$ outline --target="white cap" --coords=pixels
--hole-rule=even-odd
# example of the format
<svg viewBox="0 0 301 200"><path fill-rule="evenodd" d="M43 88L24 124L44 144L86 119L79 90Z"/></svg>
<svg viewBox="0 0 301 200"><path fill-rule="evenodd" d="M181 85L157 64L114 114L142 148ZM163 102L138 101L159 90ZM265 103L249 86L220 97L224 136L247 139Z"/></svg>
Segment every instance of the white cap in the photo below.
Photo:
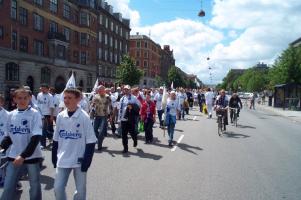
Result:
<svg viewBox="0 0 301 200"><path fill-rule="evenodd" d="M130 91L131 87L129 85L125 85L124 88L125 89L129 89Z"/></svg>

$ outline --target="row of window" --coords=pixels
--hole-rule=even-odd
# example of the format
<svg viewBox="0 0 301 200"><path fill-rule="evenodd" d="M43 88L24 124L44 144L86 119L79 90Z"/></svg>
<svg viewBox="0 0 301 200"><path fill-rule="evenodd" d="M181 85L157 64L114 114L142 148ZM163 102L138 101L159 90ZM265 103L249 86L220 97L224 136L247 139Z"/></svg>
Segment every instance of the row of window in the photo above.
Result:
<svg viewBox="0 0 301 200"><path fill-rule="evenodd" d="M103 48L98 48L98 59L105 60L103 61L108 61L112 63L119 64L122 59L122 55L120 54L114 53L111 51L101 49Z"/></svg>
<svg viewBox="0 0 301 200"><path fill-rule="evenodd" d="M107 33L104 34L100 31L98 34L98 39L99 43L105 42L103 43L106 45L108 45L113 48L118 49L121 51L122 51L122 49L123 45L121 39L119 42L118 39L114 39L111 35L110 37ZM127 45L125 45L126 50L127 52Z"/></svg>
<svg viewBox="0 0 301 200"><path fill-rule="evenodd" d="M119 34L122 38L124 33L125 34L125 38L128 39L129 39L129 32L127 31L123 31L123 28L117 24L113 24L115 23L112 21L109 22L109 18L104 16L101 13L99 16L99 23L100 25L104 25L105 27L105 28L109 29L109 27L111 31L117 33L115 34Z"/></svg>
<svg viewBox="0 0 301 200"><path fill-rule="evenodd" d="M149 54L146 50L144 53L144 58L149 58ZM141 55L140 56L140 51L136 51L136 57L140 57Z"/></svg>
<svg viewBox="0 0 301 200"><path fill-rule="evenodd" d="M148 67L148 62L149 61L145 60L143 62L143 67L146 68ZM136 60L136 66L140 66L140 61L138 60Z"/></svg>
<svg viewBox="0 0 301 200"><path fill-rule="evenodd" d="M29 37L21 35L18 39L18 33L15 31L13 31L11 37L11 47L13 50L17 50L18 48L18 40L19 42L19 50L22 52L28 52L28 38ZM33 44L33 52L35 55L42 56L44 55L44 42L39 40L34 39Z"/></svg>
<svg viewBox="0 0 301 200"><path fill-rule="evenodd" d="M98 70L100 76L103 77L116 77L116 68L112 67L114 68L110 67L100 66Z"/></svg>

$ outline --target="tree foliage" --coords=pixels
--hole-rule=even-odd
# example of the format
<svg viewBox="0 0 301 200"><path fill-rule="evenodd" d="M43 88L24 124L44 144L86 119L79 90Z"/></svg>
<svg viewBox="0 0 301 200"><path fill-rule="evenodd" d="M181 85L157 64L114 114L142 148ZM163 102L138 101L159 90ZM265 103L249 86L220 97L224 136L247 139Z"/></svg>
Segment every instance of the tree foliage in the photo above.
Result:
<svg viewBox="0 0 301 200"><path fill-rule="evenodd" d="M133 60L131 59L129 55L124 55L122 61L120 64L117 69L117 79L120 84L128 84L132 86L135 85L139 84L140 80L143 75L143 71L139 69L138 68L135 64Z"/></svg>
<svg viewBox="0 0 301 200"><path fill-rule="evenodd" d="M278 58L275 62L273 67L270 71L269 75L270 79L270 85L289 83L297 83L301 84L301 46L297 47L294 47L290 46L289 48L284 51L283 52Z"/></svg>
<svg viewBox="0 0 301 200"><path fill-rule="evenodd" d="M174 66L173 66L169 69L168 74L168 85L170 85L173 81L174 87L174 88L179 87L186 87L186 83L182 75L179 70L179 69Z"/></svg>

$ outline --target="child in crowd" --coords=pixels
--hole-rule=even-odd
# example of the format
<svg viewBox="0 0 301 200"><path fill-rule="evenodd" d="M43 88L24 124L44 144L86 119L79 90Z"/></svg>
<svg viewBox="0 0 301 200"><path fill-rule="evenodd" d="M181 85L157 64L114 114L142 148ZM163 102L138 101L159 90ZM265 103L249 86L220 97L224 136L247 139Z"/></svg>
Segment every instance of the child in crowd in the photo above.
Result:
<svg viewBox="0 0 301 200"><path fill-rule="evenodd" d="M38 111L33 108L29 105L31 98L29 91L24 88L18 88L14 94L14 101L17 105L18 108L9 113L8 120L8 127L6 135L1 143L0 148L6 150L10 147L10 149L7 155L9 161L7 166L3 194L2 192L1 200L8 200L15 199L15 194L16 184L23 166L27 168L29 176L30 186L30 200L38 200L42 199L40 179L40 163L42 159L42 154L39 145L42 135L42 123L41 116Z"/></svg>
<svg viewBox="0 0 301 200"><path fill-rule="evenodd" d="M63 200L67 199L65 190L71 170L73 171L76 188L73 199L80 200L86 199L87 170L90 166L94 152L95 144L97 140L88 114L77 105L81 99L81 91L71 88L64 91L64 103L67 108L58 114L56 122L56 127L53 138L52 161L53 164L56 169L56 173L54 187L55 196L57 200Z"/></svg>

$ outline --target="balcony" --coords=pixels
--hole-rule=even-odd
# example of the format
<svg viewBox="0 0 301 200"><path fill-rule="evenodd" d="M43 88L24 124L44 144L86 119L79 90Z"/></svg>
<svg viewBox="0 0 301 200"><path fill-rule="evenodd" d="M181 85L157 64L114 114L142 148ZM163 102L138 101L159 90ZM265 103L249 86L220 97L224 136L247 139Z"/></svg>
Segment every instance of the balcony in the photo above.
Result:
<svg viewBox="0 0 301 200"><path fill-rule="evenodd" d="M67 42L65 35L61 33L57 32L48 32L48 39L51 40L57 40L65 42Z"/></svg>

